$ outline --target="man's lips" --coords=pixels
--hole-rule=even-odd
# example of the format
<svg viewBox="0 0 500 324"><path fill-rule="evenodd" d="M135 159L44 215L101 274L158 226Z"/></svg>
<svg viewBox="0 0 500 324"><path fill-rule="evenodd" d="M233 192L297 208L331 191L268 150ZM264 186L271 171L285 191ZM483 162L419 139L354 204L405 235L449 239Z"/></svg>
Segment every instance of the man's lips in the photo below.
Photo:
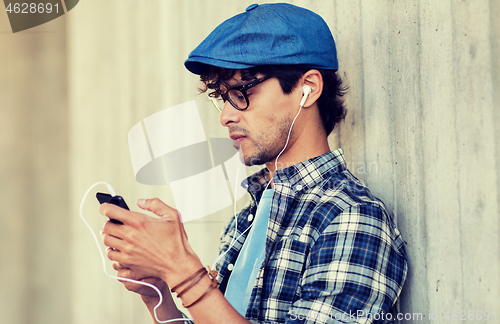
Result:
<svg viewBox="0 0 500 324"><path fill-rule="evenodd" d="M236 141L240 141L242 140L247 136L245 136L241 134L232 134L229 136L232 140Z"/></svg>

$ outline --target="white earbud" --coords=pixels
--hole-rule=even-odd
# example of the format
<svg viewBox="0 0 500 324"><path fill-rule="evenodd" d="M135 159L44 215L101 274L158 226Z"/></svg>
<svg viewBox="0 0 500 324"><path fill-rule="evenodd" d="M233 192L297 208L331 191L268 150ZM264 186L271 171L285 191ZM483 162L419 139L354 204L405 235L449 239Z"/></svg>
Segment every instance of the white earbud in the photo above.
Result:
<svg viewBox="0 0 500 324"><path fill-rule="evenodd" d="M311 87L308 85L304 85L303 88L303 95L302 99L300 103L300 107L302 107L307 99L309 94L312 92Z"/></svg>

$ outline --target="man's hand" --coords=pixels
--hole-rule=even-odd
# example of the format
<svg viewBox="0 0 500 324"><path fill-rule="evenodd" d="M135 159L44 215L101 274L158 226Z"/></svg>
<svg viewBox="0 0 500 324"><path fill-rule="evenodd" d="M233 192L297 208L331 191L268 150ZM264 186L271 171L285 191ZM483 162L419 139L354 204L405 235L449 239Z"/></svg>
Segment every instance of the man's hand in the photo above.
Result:
<svg viewBox="0 0 500 324"><path fill-rule="evenodd" d="M156 198L147 200L138 200L138 206L144 210L150 211L160 217L152 217L144 214L123 209L111 204L101 204L100 212L107 217L121 221L124 225L119 225L108 221L104 226L101 237L108 250L107 254L109 259L115 261L115 267L120 275L149 281L162 288L162 295L166 298L158 310L158 318L162 320L182 318L182 315L176 307L171 295L168 291L168 286L174 287L203 267L200 260L189 245L185 231L178 212ZM213 282L208 276L203 276L198 284L188 290L181 298L183 303L191 303L204 296L200 301L190 307L190 312L197 323L248 323L229 303L218 289L206 290ZM124 283L127 289L139 293L154 318L156 298L151 290L128 283Z"/></svg>
<svg viewBox="0 0 500 324"><path fill-rule="evenodd" d="M124 225L120 225L107 221L102 232L102 240L108 248L107 253L108 258L144 277L162 278L169 286L174 286L183 280L188 275L203 267L201 262L190 246L178 211L165 204L160 199L155 198L146 200L142 199L137 203L140 208L155 213L158 217L152 217L144 214L123 209L111 204L102 204L99 211L107 217L121 221Z"/></svg>
<svg viewBox="0 0 500 324"><path fill-rule="evenodd" d="M113 267L117 272L117 276L120 277L145 282L153 285L157 287L164 296L168 293L168 286L162 279L153 277L146 277L129 268L122 265L117 262L113 262ZM159 300L158 294L155 290L150 287L136 283L120 280L124 285L127 290L140 294L144 301L153 301L155 302Z"/></svg>
<svg viewBox="0 0 500 324"><path fill-rule="evenodd" d="M163 280L159 278L149 277L145 277L131 269L122 265L117 262L113 262L113 267L117 272L117 276L149 283L157 287L160 291L163 297L163 301L158 310L158 316L163 320L178 318L182 318L182 315L176 307L169 292L169 288ZM150 287L136 283L128 282L130 281L120 280L124 285L127 290L140 294L143 301L148 308L155 323L157 323L154 311L156 309L159 302L159 296L157 292Z"/></svg>

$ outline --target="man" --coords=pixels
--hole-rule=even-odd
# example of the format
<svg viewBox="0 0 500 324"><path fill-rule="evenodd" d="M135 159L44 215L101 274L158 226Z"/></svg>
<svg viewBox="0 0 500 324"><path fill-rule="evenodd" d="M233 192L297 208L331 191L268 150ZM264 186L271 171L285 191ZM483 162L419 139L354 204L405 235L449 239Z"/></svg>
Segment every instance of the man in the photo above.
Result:
<svg viewBox="0 0 500 324"><path fill-rule="evenodd" d="M338 68L334 40L325 22L317 15L308 10L287 4L250 5L245 12L222 23L191 53L184 65L192 72L198 74L221 113L220 121L227 129L245 165L265 164L265 168L245 180L243 184L252 197L252 202L230 221L221 238L221 254L215 265L218 273L209 275L190 246L177 211L157 199L139 200L137 205L162 217L154 218L106 204L102 205L101 212L108 217L122 221L125 225L105 224L102 237L118 275L151 283L158 287L165 299L158 309L158 318L163 320L183 317L172 301L169 288L176 292L196 323L322 323L329 322L374 323L383 322L396 301L406 277L407 267L402 239L381 201L371 195L368 189L347 170L341 149L330 151L327 140L328 135L345 114L341 98L345 90L335 72ZM152 289L125 281L127 289L139 293L152 314L160 298Z"/></svg>

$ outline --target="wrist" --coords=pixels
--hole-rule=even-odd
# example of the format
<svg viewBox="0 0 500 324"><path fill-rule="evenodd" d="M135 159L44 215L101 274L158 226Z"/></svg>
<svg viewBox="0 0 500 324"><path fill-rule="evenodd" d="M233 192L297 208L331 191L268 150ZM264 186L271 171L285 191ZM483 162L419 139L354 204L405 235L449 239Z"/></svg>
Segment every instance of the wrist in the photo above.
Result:
<svg viewBox="0 0 500 324"><path fill-rule="evenodd" d="M178 298L182 299L182 305L187 308L197 303L218 286L217 275L217 271L213 270L202 267L197 271L193 274L172 288L170 292L175 292ZM197 297L193 299L194 296L198 296Z"/></svg>
<svg viewBox="0 0 500 324"><path fill-rule="evenodd" d="M158 303L160 299L158 295L158 297L153 297L141 295L141 298L142 300L149 309L149 306L156 306Z"/></svg>
<svg viewBox="0 0 500 324"><path fill-rule="evenodd" d="M146 294L141 294L140 296L142 300L147 306L151 305L156 306L160 300L160 296L159 296L157 291L152 292L152 287L150 292ZM165 300L166 298L170 296L170 290L168 286L165 282L162 282L162 284L157 284L156 286L159 290L163 299Z"/></svg>
<svg viewBox="0 0 500 324"><path fill-rule="evenodd" d="M200 260L196 257L191 257L188 261L179 263L173 270L167 271L162 275L162 279L166 282L169 287L174 287L186 279L200 269L204 268Z"/></svg>
<svg viewBox="0 0 500 324"><path fill-rule="evenodd" d="M199 301L201 299L205 296L206 292L209 292L209 287L213 286L213 282L211 278L206 273L201 280L193 287L180 297L183 306L187 308L191 306L195 302Z"/></svg>

